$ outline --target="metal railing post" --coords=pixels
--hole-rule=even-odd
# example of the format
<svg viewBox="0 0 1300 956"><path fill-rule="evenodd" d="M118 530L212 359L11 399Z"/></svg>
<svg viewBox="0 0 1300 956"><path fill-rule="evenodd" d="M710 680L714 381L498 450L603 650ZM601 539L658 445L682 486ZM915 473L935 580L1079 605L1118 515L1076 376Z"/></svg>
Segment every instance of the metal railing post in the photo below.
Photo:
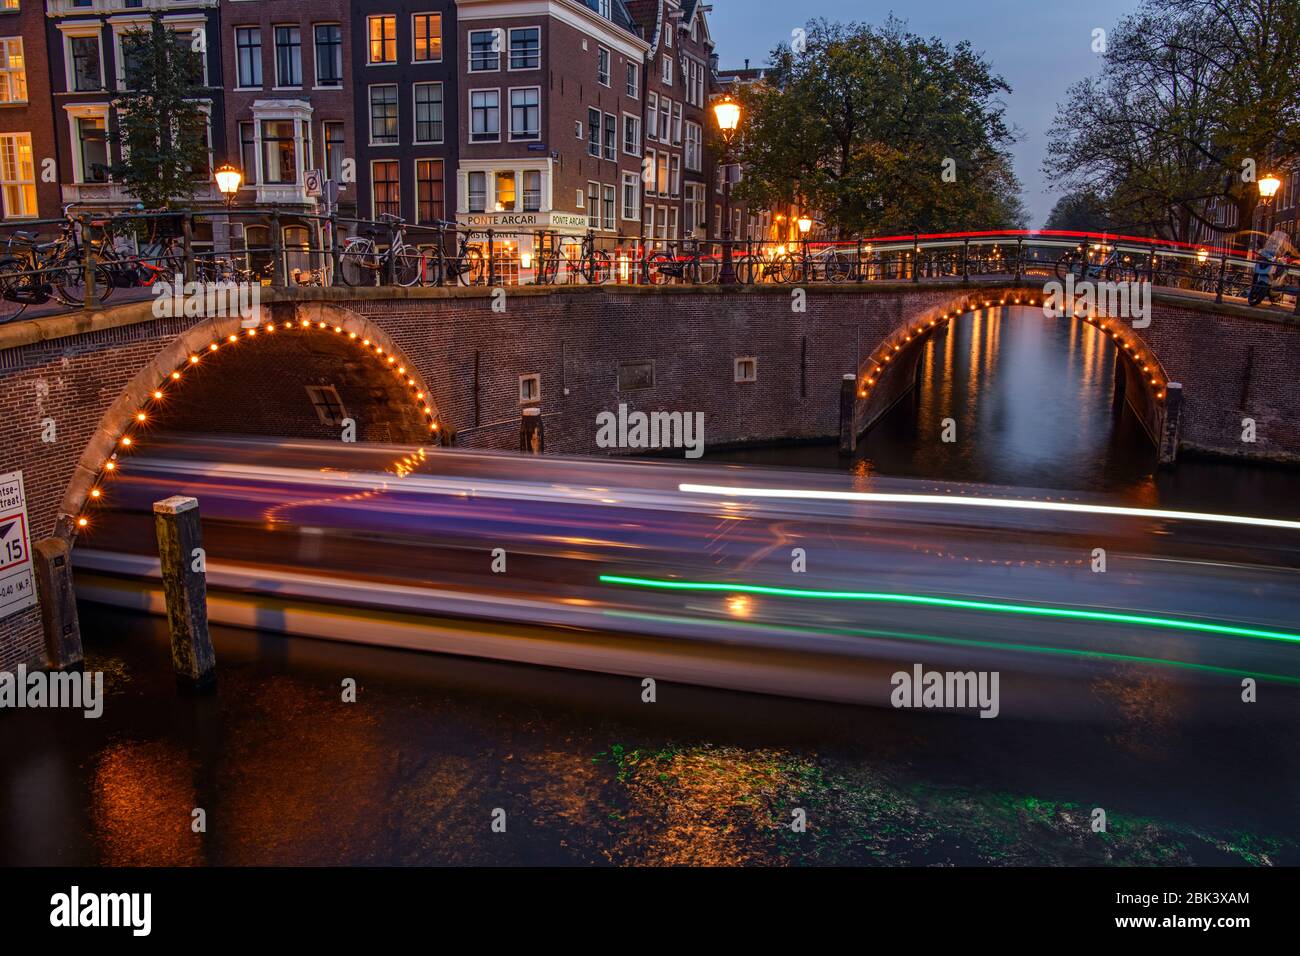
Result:
<svg viewBox="0 0 1300 956"><path fill-rule="evenodd" d="M487 242L488 264L488 283L489 287L496 287L495 257L494 236L494 230L490 228L486 231Z"/></svg>
<svg viewBox="0 0 1300 956"><path fill-rule="evenodd" d="M865 279L863 267L863 243L860 237L856 241L856 253L854 266L856 273L856 281L861 284Z"/></svg>
<svg viewBox="0 0 1300 956"><path fill-rule="evenodd" d="M963 258L962 275L963 281L968 281L970 274L970 241L969 237L965 237L963 241Z"/></svg>
<svg viewBox="0 0 1300 956"><path fill-rule="evenodd" d="M337 214L331 209L328 221L331 267L331 284L336 285L341 283L340 277L341 271L340 245L338 241L338 231Z"/></svg>
<svg viewBox="0 0 1300 956"><path fill-rule="evenodd" d="M1220 266L1216 286L1216 303L1223 303L1224 288L1226 276L1226 265L1227 253L1225 249L1221 254Z"/></svg>
<svg viewBox="0 0 1300 956"><path fill-rule="evenodd" d="M1024 242L1023 237L1017 238L1017 249L1015 275L1015 281L1017 284L1021 281L1023 264L1023 250Z"/></svg>
<svg viewBox="0 0 1300 956"><path fill-rule="evenodd" d="M912 261L912 281L915 283L920 281L920 262L919 233L914 232L913 260Z"/></svg>
<svg viewBox="0 0 1300 956"><path fill-rule="evenodd" d="M280 215L278 208L271 213L272 267L271 285L276 286L282 286L287 284L285 280L285 265L283 253L283 240Z"/></svg>
<svg viewBox="0 0 1300 956"><path fill-rule="evenodd" d="M100 304L95 275L96 258L93 243L90 238L90 221L88 217L84 217L80 220L82 225L83 265L85 276L84 285L85 289L84 302L84 307L88 309L98 308Z"/></svg>
<svg viewBox="0 0 1300 956"><path fill-rule="evenodd" d="M388 253L386 261L384 283L391 286L396 284L396 255L397 227L395 222L389 220L387 224L388 236Z"/></svg>
<svg viewBox="0 0 1300 956"><path fill-rule="evenodd" d="M193 223L191 214L187 213L182 216L182 238L183 270L184 278L187 283L193 281L195 277L195 266L193 254Z"/></svg>

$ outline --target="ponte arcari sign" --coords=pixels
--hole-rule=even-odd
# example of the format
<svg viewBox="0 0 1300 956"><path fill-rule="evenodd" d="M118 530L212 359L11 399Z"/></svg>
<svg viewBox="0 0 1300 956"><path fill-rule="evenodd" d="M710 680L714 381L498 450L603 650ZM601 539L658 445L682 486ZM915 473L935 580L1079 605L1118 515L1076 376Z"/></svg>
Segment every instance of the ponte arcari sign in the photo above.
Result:
<svg viewBox="0 0 1300 956"><path fill-rule="evenodd" d="M484 214L476 213L462 214L457 217L461 225L477 230L490 229L502 230L550 228L560 230L573 230L585 232L588 226L587 216L581 214L554 212L502 212Z"/></svg>

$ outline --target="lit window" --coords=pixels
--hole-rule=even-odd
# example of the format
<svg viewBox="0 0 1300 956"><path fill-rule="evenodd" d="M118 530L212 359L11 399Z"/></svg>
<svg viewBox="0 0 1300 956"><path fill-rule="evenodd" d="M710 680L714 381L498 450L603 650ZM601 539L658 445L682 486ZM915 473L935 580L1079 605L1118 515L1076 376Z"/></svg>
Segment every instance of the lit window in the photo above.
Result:
<svg viewBox="0 0 1300 956"><path fill-rule="evenodd" d="M368 63L373 64L395 64L397 59L396 16L372 16L368 18Z"/></svg>
<svg viewBox="0 0 1300 956"><path fill-rule="evenodd" d="M413 14L413 33L414 39L413 62L442 61L442 17L440 13Z"/></svg>
<svg viewBox="0 0 1300 956"><path fill-rule="evenodd" d="M22 37L0 38L0 103L22 103L28 100Z"/></svg>
<svg viewBox="0 0 1300 956"><path fill-rule="evenodd" d="M0 134L0 194L3 198L3 213L5 218L32 217L37 216L37 200L31 135L27 133Z"/></svg>

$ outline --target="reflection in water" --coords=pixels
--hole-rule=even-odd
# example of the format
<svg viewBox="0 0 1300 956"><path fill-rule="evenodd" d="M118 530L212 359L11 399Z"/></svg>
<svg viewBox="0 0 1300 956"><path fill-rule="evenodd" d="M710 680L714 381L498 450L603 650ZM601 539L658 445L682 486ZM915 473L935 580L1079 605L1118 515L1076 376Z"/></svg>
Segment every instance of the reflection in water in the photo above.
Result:
<svg viewBox="0 0 1300 956"><path fill-rule="evenodd" d="M1300 518L1300 481L1294 469L1226 460L1198 459L1183 452L1175 468L1158 469L1156 447L1129 407L1114 408L1115 349L1110 339L1093 326L1073 320L1045 318L1039 308L1011 307L974 312L939 330L924 344L915 387L860 440L854 460L846 463L832 444L738 449L707 453L704 461L845 470L864 480L874 474L925 479L1104 493L1130 506L1218 510L1285 518ZM956 442L941 441L944 418L956 422Z"/></svg>
<svg viewBox="0 0 1300 956"><path fill-rule="evenodd" d="M640 704L640 681L215 629L221 672L214 696L177 695L163 621L83 605L87 637L111 669L103 718L72 724L66 713L26 710L3 714L6 736L0 739L0 863L141 865L240 864L926 864L1299 863L1293 798L1300 769L1289 757L1300 697L1279 688L1222 731L1193 728L1180 705L1176 725L1148 702L1162 693L1122 679L1098 692L1117 703L1116 719L1106 726L1048 725L853 708L664 685L654 709ZM1088 801L1105 798L1114 843L1089 839ZM357 680L357 703L342 702L341 681ZM807 811L807 833L790 829L794 807ZM207 832L192 832L193 808L206 810ZM505 810L506 833L492 833L492 814ZM1270 787L1258 787L1259 767L1269 767ZM45 772L52 759L68 772Z"/></svg>
<svg viewBox="0 0 1300 956"><path fill-rule="evenodd" d="M915 389L867 434L857 453L867 472L1034 487L1122 490L1137 495L1155 479L1155 449L1130 409L1116 416L1113 404L1115 348L1097 328L1069 319L1048 319L1037 309L1016 307L980 311L939 330L924 344ZM943 442L944 419L954 420L957 441Z"/></svg>

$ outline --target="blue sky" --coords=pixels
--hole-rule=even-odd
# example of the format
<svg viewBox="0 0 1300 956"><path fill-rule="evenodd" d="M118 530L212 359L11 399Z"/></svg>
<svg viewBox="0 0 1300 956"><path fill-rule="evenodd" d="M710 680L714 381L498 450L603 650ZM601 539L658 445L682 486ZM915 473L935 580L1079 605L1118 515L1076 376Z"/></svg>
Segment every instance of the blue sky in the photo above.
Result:
<svg viewBox="0 0 1300 956"><path fill-rule="evenodd" d="M1099 27L1110 31L1121 18L1136 9L1140 0L1091 0L1087 4L1065 0L929 0L925 4L907 5L846 0L801 0L796 5L784 0L711 0L710 25L723 68L739 67L747 57L753 66L762 65L777 42L788 42L791 30L812 18L880 24L893 12L916 34L937 36L951 44L968 39L1009 83L1013 91L1006 101L1008 119L1022 135L1012 150L1032 228L1042 225L1057 196L1040 171L1057 102L1063 100L1068 85L1099 70L1100 58L1092 50L1092 31Z"/></svg>

